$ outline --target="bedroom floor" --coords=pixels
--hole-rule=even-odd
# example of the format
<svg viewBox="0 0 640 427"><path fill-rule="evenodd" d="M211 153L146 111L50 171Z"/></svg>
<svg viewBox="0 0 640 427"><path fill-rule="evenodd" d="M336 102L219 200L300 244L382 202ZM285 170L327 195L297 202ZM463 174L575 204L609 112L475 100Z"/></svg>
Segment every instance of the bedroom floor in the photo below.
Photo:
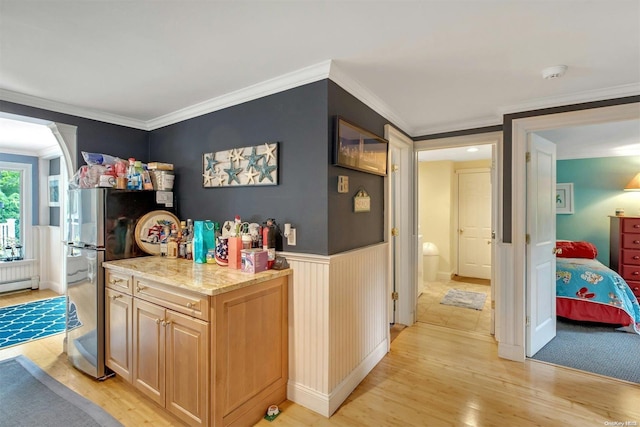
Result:
<svg viewBox="0 0 640 427"><path fill-rule="evenodd" d="M456 280L444 282L435 281L426 283L423 293L419 298L416 316L418 322L426 323L471 332L477 332L490 335L491 319L491 289L488 281L460 278ZM485 293L487 297L482 310L476 310L439 304L449 289L456 289L475 292Z"/></svg>

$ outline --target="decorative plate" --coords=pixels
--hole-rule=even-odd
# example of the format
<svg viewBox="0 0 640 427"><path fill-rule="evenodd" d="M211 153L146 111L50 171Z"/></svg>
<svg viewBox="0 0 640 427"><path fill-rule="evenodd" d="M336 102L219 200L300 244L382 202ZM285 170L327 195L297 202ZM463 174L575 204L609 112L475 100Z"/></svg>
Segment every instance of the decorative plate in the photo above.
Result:
<svg viewBox="0 0 640 427"><path fill-rule="evenodd" d="M156 255L160 255L160 243L169 237L164 230L167 225L170 230L174 223L176 228L180 225L180 221L173 213L162 210L156 210L148 213L141 217L138 222L135 229L135 237L137 245L145 252L149 254Z"/></svg>

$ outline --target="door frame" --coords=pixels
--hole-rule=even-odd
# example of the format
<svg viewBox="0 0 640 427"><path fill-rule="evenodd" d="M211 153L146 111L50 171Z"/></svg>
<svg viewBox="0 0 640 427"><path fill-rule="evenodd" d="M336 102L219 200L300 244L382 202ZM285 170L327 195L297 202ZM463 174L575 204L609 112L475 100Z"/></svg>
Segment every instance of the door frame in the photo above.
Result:
<svg viewBox="0 0 640 427"><path fill-rule="evenodd" d="M566 127L638 119L640 103L631 103L604 107L596 107L588 109L521 118L512 120L512 240L511 245L505 245L502 263L505 267L505 271L501 272L507 282L515 283L513 287L502 287L497 298L497 317L499 322L496 326L500 331L498 351L499 357L517 361L525 361L526 323L526 306L527 256L525 239L526 231L526 158L527 140L529 133ZM509 258L514 261L509 264Z"/></svg>
<svg viewBox="0 0 640 427"><path fill-rule="evenodd" d="M396 128L388 124L384 128L384 137L388 140L389 144L400 151L398 171L393 173L393 164L388 164L388 174L397 173L396 178L401 189L400 194L393 194L391 187L391 180L388 176L385 180L385 241L389 243L389 253L388 279L390 307L393 303L390 292L395 279L398 296L396 307L395 322L401 324L409 326L415 323L417 300L417 285L416 281L417 273L417 222L414 214L416 207L416 191L414 182L416 158L413 148L413 140ZM390 213L390 205L394 199L401 205L401 215L394 220L401 234L396 237L391 236ZM396 239L396 249L394 257L392 239ZM394 314L389 311L389 324Z"/></svg>
<svg viewBox="0 0 640 427"><path fill-rule="evenodd" d="M414 142L414 155L416 163L414 178L414 211L415 229L417 230L418 207L417 198L418 181L417 164L418 151L492 144L492 160L491 173L492 195L492 241L491 298L491 326L490 331L499 341L501 324L498 320L499 313L496 309L503 281L501 273L501 266L502 260L499 256L498 246L502 241L502 214L503 198L502 178L503 140L503 131L494 131L460 136L417 141ZM413 270L417 272L417 266Z"/></svg>

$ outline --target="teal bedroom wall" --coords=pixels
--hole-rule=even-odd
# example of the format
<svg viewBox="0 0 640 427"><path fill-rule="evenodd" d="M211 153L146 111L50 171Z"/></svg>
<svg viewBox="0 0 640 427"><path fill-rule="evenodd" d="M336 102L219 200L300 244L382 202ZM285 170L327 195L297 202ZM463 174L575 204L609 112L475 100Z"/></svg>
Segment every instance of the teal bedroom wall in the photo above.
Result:
<svg viewBox="0 0 640 427"><path fill-rule="evenodd" d="M614 215L616 208L624 208L627 216L640 216L640 192L627 192L622 190L626 185L640 170L640 156L597 158L587 159L563 160L557 161L557 183L573 183L574 189L574 214L556 214L556 237L560 240L580 240L589 241L596 245L598 252L598 260L609 267L609 249L610 221L609 216Z"/></svg>

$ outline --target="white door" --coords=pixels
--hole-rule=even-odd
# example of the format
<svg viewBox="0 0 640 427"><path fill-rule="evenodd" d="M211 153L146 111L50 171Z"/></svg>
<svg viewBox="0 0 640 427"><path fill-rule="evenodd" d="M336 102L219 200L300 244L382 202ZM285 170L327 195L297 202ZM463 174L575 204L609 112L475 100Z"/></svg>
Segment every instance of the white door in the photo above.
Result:
<svg viewBox="0 0 640 427"><path fill-rule="evenodd" d="M528 242L526 246L526 299L527 303L526 312L526 357L532 357L556 335L556 302L555 279L556 260L555 256L556 222L556 146L551 142L534 134L529 134L528 143L528 151L530 158L527 162L527 228Z"/></svg>
<svg viewBox="0 0 640 427"><path fill-rule="evenodd" d="M491 261L492 243L491 234L492 220L491 205L492 201L491 182L491 176L489 171L468 171L460 170L458 174L458 274L461 276L486 279L491 279Z"/></svg>

